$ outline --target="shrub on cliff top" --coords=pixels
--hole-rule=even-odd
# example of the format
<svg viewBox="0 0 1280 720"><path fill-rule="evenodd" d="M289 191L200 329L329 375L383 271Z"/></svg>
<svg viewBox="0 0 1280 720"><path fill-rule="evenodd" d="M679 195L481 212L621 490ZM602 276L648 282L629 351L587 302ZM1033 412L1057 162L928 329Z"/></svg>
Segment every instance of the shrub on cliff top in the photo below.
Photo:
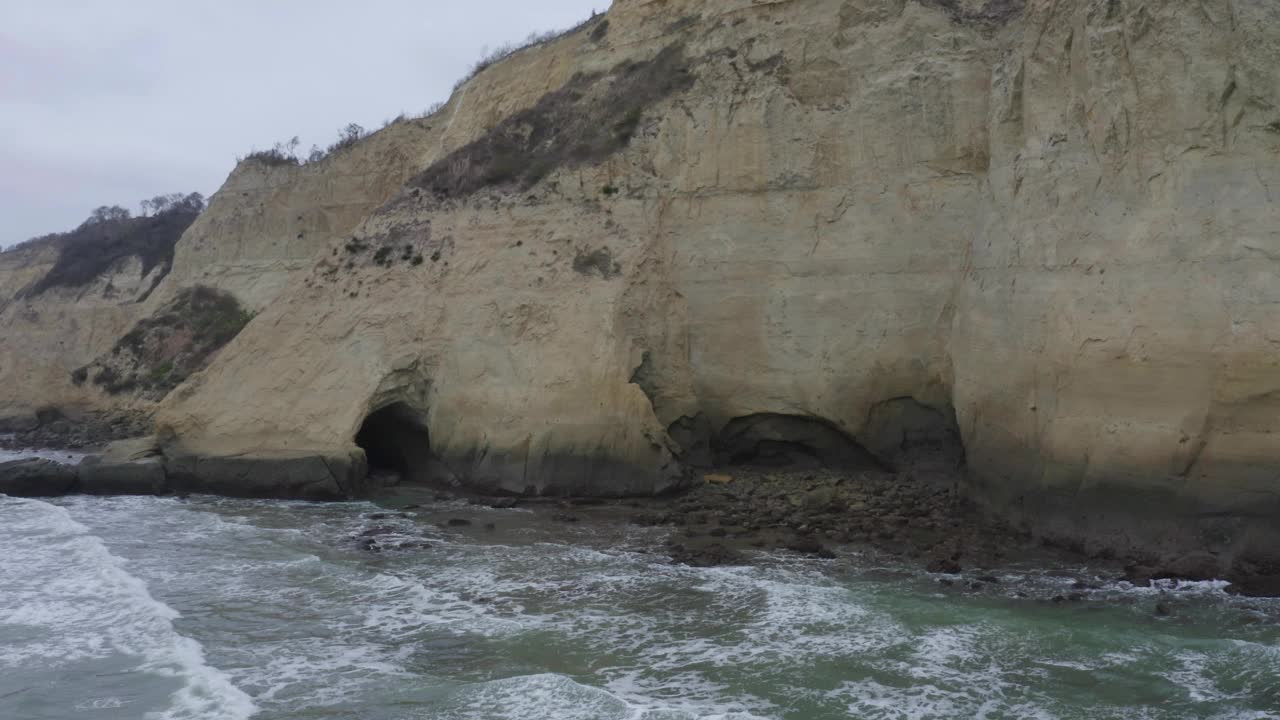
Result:
<svg viewBox="0 0 1280 720"><path fill-rule="evenodd" d="M484 49L481 58L452 86L455 92L464 84L491 66L524 50L549 43L588 28L592 28L591 41L599 43L607 35L609 24L603 15L593 11L590 17L575 25L562 30L531 33L524 41L504 44L492 50ZM271 167L291 165L295 166L322 161L335 153L353 146L371 134L362 127L354 122L339 130L339 138L325 149L313 145L306 157L300 156L298 152L299 138L295 136L288 141L276 143L271 149L253 151L238 160L255 162ZM445 103L437 102L417 118L425 118L434 114L444 107ZM383 129L408 119L407 114L402 112L396 117L383 123Z"/></svg>
<svg viewBox="0 0 1280 720"><path fill-rule="evenodd" d="M370 135L364 128L356 123L350 123L339 130L338 139L323 150L314 144L305 159L299 155L300 138L296 136L287 141L276 143L270 150L255 150L238 160L242 162L253 162L272 167L283 166L296 166L319 162L336 153L351 147ZM405 119L403 113L395 119L389 122L385 127Z"/></svg>
<svg viewBox="0 0 1280 720"><path fill-rule="evenodd" d="M339 138L326 149L326 156L327 156L354 146L362 139L368 135L365 130L361 125L354 123L350 123L339 131Z"/></svg>
<svg viewBox="0 0 1280 720"><path fill-rule="evenodd" d="M198 192L181 196L161 196L157 199L169 200L159 212L143 217L131 217L123 207L100 207L76 230L58 236L56 241L60 246L59 257L44 277L24 292L27 297L37 296L54 287L84 287L127 257L136 256L141 260L143 275L162 265L162 272L153 279L152 289L172 266L174 247L182 235L204 209L204 199Z"/></svg>
<svg viewBox="0 0 1280 720"><path fill-rule="evenodd" d="M603 39L608 29L608 21L594 11L590 17L577 24L566 29L532 33L520 42L505 43L492 50L484 49L481 58L474 63L469 71L455 83L453 88L455 92L464 84L490 67L524 50L549 43L575 33L599 22L593 31L591 37L593 41L598 42Z"/></svg>

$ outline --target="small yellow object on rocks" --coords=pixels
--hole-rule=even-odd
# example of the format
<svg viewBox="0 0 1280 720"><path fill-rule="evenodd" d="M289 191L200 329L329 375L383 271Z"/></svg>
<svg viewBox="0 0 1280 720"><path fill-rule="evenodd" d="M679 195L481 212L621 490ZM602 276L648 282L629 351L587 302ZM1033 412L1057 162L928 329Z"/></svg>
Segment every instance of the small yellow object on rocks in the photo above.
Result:
<svg viewBox="0 0 1280 720"><path fill-rule="evenodd" d="M717 484L721 485L733 482L733 477L729 475L717 474L708 474L704 476L704 481L710 484Z"/></svg>

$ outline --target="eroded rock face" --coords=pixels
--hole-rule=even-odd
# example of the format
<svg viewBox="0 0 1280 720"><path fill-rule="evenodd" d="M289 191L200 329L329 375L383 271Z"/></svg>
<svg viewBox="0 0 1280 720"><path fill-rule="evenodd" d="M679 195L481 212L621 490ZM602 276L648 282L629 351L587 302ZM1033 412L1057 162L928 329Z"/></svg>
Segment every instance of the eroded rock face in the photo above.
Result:
<svg viewBox="0 0 1280 720"><path fill-rule="evenodd" d="M172 262L146 264L139 256L123 256L86 284L50 287L37 295L30 294L59 262L58 243L39 242L0 253L0 418L19 424L49 406L77 418L126 410L148 413L154 411L154 393L112 393L103 389L113 383L78 382L76 371L108 355L139 322L155 317L197 287L204 287L232 295L250 313L272 303L294 274L311 269L317 255L350 232L362 218L393 195L411 175L421 169L421 157L441 139L424 124L397 123L318 164L272 167L248 161L239 164L172 251Z"/></svg>
<svg viewBox="0 0 1280 720"><path fill-rule="evenodd" d="M455 482L506 493L649 494L678 486L686 464L712 460L722 440L759 417L811 418L834 435L805 439L792 432L751 441L861 448L882 463L967 464L973 497L1041 534L1112 549L1187 548L1229 559L1275 552L1280 489L1275 478L1280 284L1280 6L1265 0L1159 3L1104 0L619 0L603 22L495 65L467 82L437 116L395 126L315 167L237 171L182 242L154 303L196 283L228 290L259 314L212 363L166 398L158 417L169 457L358 457L355 438L369 416L398 403L422 421L432 457ZM598 121L590 132L558 133L554 113L568 105ZM213 488L233 487L246 476L227 465ZM633 82L637 107L611 107Z"/></svg>
<svg viewBox="0 0 1280 720"><path fill-rule="evenodd" d="M1203 546L1225 554L1274 544L1280 497L1277 476L1277 324L1280 175L1280 7L1271 2L1221 2L1199 4L1115 2L1028 3L1022 30L993 68L989 123L990 171L950 339L954 398L978 492L1003 513L1033 519L1045 534L1088 537L1110 546Z"/></svg>
<svg viewBox="0 0 1280 720"><path fill-rule="evenodd" d="M250 436L273 446L336 447L348 442L388 382L408 384L432 431L432 447L465 477L508 490L550 491L558 457L607 458L625 468L626 490L664 487L683 449L667 430L699 419L713 436L739 419L766 414L820 418L863 444L882 442L884 403L897 399L957 418L979 491L1007 511L1026 489L1043 488L1046 508L1102 482L1230 505L1267 491L1269 413L1268 298L1274 296L1275 207L1268 195L1276 163L1276 8L1264 2L1219 3L1204 10L1114 2L934 3L858 0L847 2L618 2L603 39L587 32L521 54L473 79L445 113L457 139L424 154L423 167L448 169L452 154L502 121L539 106L537 93L505 94L524 78L556 78L582 103L609 92L580 78L612 82L679 43L692 84L644 108L627 146L604 161L539 169L537 182L471 183L462 194L407 187L281 298L206 378L170 405L166 419L191 448L243 445ZM237 354L283 372L246 374Z"/></svg>
<svg viewBox="0 0 1280 720"><path fill-rule="evenodd" d="M559 77L587 106L656 66L678 79L625 124L626 146L603 161L579 163L576 148L537 156L568 158L529 186L524 178L477 188L471 175L412 185L372 215L253 323L205 374L170 398L161 420L185 452L213 454L244 447L333 448L348 445L367 415L391 401L406 401L425 414L433 450L466 482L509 492L651 493L677 486L685 453L667 430L683 418L702 417L706 436L720 435L735 419L774 414L818 419L855 442L875 404L900 396L945 404L948 365L945 348L974 208L981 199L989 64L994 52L989 28L960 25L947 13L913 4L896 9L880 24L850 25L818 51L811 38L830 37L842 4L818 2L799 12L792 3L619 4L602 39L585 32L512 58L473 79L445 112L461 137L480 138L502 118L466 108L504 106L511 113L537 111L539 95L508 96L520 77ZM443 146L426 168L450 168L453 161L494 163L460 142ZM240 364L248 358L289 372L244 374ZM928 113L902 111L923 99L936 103ZM944 40L903 42L934 33ZM526 114L532 132L544 126ZM503 137L520 135L507 122Z"/></svg>

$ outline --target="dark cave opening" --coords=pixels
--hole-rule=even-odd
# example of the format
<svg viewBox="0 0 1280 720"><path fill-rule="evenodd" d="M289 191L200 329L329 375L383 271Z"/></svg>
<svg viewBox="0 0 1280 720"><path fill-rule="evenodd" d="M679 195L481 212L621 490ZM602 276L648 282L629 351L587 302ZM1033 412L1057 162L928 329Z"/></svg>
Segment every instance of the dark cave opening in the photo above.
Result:
<svg viewBox="0 0 1280 720"><path fill-rule="evenodd" d="M860 444L829 421L811 417L763 413L733 419L713 438L712 447L715 463L721 465L746 465L793 468L870 469L882 467L880 462Z"/></svg>
<svg viewBox="0 0 1280 720"><path fill-rule="evenodd" d="M423 414L405 403L397 402L374 411L364 421L356 435L355 443L365 451L370 475L396 475L402 482L426 482L439 479L441 465L431 449L430 434Z"/></svg>

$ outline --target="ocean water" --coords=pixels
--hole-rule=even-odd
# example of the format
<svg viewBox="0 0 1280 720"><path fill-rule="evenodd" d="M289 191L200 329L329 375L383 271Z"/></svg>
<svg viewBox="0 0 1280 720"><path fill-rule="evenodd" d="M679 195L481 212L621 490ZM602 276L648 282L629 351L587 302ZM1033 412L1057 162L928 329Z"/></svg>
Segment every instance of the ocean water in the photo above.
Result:
<svg viewBox="0 0 1280 720"><path fill-rule="evenodd" d="M203 498L71 498L50 502L0 497L0 719L89 719L632 720L800 718L1280 718L1280 602L1231 598L1212 582L1141 590L1107 583L1079 602L1057 601L1075 580L1035 567L1001 567L999 585L946 587L919 569L846 550L834 561L766 554L750 567L696 569L669 565L658 550L665 531L611 522L557 523L531 511L478 509L457 503L423 507L400 517L367 503L324 505ZM1173 615L1156 617L1157 602Z"/></svg>

